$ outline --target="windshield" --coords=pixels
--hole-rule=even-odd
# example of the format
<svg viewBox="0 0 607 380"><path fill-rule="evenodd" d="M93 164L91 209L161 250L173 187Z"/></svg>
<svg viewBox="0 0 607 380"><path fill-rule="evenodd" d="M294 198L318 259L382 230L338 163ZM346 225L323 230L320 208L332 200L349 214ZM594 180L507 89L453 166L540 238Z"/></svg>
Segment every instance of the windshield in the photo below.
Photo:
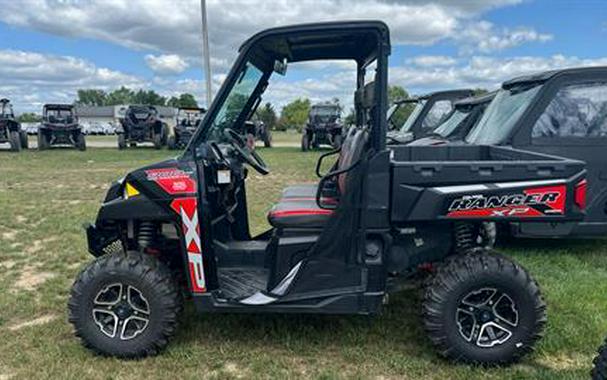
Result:
<svg viewBox="0 0 607 380"><path fill-rule="evenodd" d="M470 113L470 111L466 112L459 110L455 110L449 117L434 130L434 134L436 134L446 138L456 131L457 127L463 122Z"/></svg>
<svg viewBox="0 0 607 380"><path fill-rule="evenodd" d="M338 116L339 114L339 108L335 107L312 107L310 114L313 116Z"/></svg>
<svg viewBox="0 0 607 380"><path fill-rule="evenodd" d="M228 94L216 115L211 125L206 133L206 141L223 142L225 139L223 133L226 128L235 128L234 124L244 109L252 94L264 73L248 61L238 76L237 81Z"/></svg>
<svg viewBox="0 0 607 380"><path fill-rule="evenodd" d="M483 145L490 145L503 143L513 130L521 116L530 105L538 92L543 85L537 84L531 85L527 84L523 86L518 86L511 89L503 89L498 92L495 98L487 108L478 124L469 133L465 140L468 144Z"/></svg>
<svg viewBox="0 0 607 380"><path fill-rule="evenodd" d="M426 100L422 100L418 101L414 109L402 127L400 131L400 132L404 133L409 131L417 118L422 111L426 102Z"/></svg>

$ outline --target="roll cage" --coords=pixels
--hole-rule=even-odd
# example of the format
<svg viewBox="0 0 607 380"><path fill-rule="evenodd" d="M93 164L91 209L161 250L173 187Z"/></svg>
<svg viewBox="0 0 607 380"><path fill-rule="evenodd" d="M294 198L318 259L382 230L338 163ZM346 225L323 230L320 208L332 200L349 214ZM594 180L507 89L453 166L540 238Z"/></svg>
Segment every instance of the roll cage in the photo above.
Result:
<svg viewBox="0 0 607 380"><path fill-rule="evenodd" d="M198 147L209 139L209 131L235 85L241 80L246 66L251 64L262 73L255 87L245 100L244 104L233 121L234 126L243 125L254 106L259 103L259 98L266 88L270 77L275 70L277 63L292 63L316 60L354 60L357 65L357 92L365 87L366 73L374 62L375 74L373 80L373 105L368 112L355 104L358 125L366 125L371 120L369 128L371 147L377 151L385 149L387 98L387 79L388 57L390 53L389 29L382 21L353 21L349 22L339 22L308 24L275 28L263 31L253 36L240 47L238 57L202 122L183 154L195 154Z"/></svg>

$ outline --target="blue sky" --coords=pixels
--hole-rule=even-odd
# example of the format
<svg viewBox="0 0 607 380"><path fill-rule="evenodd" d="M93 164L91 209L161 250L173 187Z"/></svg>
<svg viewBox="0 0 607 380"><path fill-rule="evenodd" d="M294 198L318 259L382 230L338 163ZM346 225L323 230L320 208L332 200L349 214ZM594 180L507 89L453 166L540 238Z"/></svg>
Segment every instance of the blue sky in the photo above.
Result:
<svg viewBox="0 0 607 380"><path fill-rule="evenodd" d="M240 43L252 33L270 26L335 19L377 18L387 22L392 31L391 83L402 85L412 93L455 87L493 87L512 76L559 67L607 64L607 1L519 0L353 0L247 1L208 0L214 90L220 85ZM90 0L30 0L16 1L0 0L3 11L0 15L0 96L12 98L17 111L38 111L44 102L73 102L77 88L98 88L109 90L124 85L136 88L153 89L167 96L190 91L205 105L201 52L199 1L195 0L116 0L109 2ZM315 101L339 97L346 106L350 101L354 78L347 64L305 65L291 68L287 78L276 81L267 93L266 99L280 106L295 98L305 96Z"/></svg>

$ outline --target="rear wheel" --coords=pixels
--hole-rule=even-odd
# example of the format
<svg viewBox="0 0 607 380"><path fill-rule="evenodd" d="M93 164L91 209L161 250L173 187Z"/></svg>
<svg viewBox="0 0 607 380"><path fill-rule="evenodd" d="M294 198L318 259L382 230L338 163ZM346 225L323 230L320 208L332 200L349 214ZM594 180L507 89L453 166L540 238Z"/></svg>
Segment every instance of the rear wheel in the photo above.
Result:
<svg viewBox="0 0 607 380"><path fill-rule="evenodd" d="M139 253L130 252L105 255L92 262L81 272L72 286L70 299L68 303L69 320L74 326L76 335L80 338L84 346L99 354L128 358L138 358L156 354L165 347L176 330L183 303L180 291L172 277L170 270L155 258Z"/></svg>
<svg viewBox="0 0 607 380"><path fill-rule="evenodd" d="M48 149L49 145L47 137L45 133L41 130L39 130L38 133L37 143L38 145L38 150L43 150Z"/></svg>
<svg viewBox="0 0 607 380"><path fill-rule="evenodd" d="M594 365L592 372L591 371L592 380L607 380L607 339L603 344L598 350L598 354L593 361Z"/></svg>
<svg viewBox="0 0 607 380"><path fill-rule="evenodd" d="M307 133L304 133L302 137L301 148L302 151L308 151L310 148L310 143L309 138Z"/></svg>
<svg viewBox="0 0 607 380"><path fill-rule="evenodd" d="M457 361L482 364L507 364L515 362L532 350L535 343L541 336L546 320L545 305L538 286L524 268L505 256L478 252L452 258L446 263L427 284L423 304L423 316L425 328L430 339L444 357Z"/></svg>
<svg viewBox="0 0 607 380"><path fill-rule="evenodd" d="M85 151L86 149L86 143L85 136L83 133L79 133L76 138L76 145L77 149L81 151Z"/></svg>
<svg viewBox="0 0 607 380"><path fill-rule="evenodd" d="M28 136L26 132L24 131L20 131L19 134L21 146L22 149L28 149Z"/></svg>
<svg viewBox="0 0 607 380"><path fill-rule="evenodd" d="M163 144L162 143L162 134L160 133L154 133L153 138L153 144L155 149L161 149Z"/></svg>
<svg viewBox="0 0 607 380"><path fill-rule="evenodd" d="M175 150L176 148L176 136L174 135L168 137L167 144L169 150Z"/></svg>
<svg viewBox="0 0 607 380"><path fill-rule="evenodd" d="M126 138L124 133L119 133L117 137L118 143L118 149L121 150L126 148Z"/></svg>
<svg viewBox="0 0 607 380"><path fill-rule="evenodd" d="M19 132L15 131L11 131L10 133L9 131L9 136L10 150L14 152L17 152L21 150L21 143L20 139Z"/></svg>

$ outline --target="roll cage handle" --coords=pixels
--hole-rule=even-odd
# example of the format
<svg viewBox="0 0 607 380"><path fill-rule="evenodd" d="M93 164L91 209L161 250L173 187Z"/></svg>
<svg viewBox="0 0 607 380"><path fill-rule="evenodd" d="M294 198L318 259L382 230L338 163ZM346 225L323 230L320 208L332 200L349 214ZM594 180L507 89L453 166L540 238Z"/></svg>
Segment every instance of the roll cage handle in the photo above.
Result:
<svg viewBox="0 0 607 380"><path fill-rule="evenodd" d="M318 178L322 178L326 175L329 173L322 174L320 171L322 164L323 160L327 157L332 156L341 152L342 148L341 145L340 147L329 152L322 154L317 161L315 172Z"/></svg>
<svg viewBox="0 0 607 380"><path fill-rule="evenodd" d="M322 191L324 187L324 183L332 178L350 171L359 165L363 158L362 157L348 167L343 169L336 170L328 173L323 176L322 177L319 182L316 193L315 200L320 209L324 209L333 210L337 208L337 204L333 204L329 205L322 202Z"/></svg>

